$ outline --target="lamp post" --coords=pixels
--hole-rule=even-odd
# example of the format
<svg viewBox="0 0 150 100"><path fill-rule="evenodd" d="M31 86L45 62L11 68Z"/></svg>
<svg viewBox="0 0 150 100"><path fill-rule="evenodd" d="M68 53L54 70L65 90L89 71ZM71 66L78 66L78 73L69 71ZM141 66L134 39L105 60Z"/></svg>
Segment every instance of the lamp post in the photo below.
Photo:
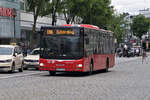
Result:
<svg viewBox="0 0 150 100"><path fill-rule="evenodd" d="M16 9L14 7L12 10L12 14L14 22L14 32L13 41L15 44L16 40L16 29L15 24L16 26L15 19L17 15Z"/></svg>

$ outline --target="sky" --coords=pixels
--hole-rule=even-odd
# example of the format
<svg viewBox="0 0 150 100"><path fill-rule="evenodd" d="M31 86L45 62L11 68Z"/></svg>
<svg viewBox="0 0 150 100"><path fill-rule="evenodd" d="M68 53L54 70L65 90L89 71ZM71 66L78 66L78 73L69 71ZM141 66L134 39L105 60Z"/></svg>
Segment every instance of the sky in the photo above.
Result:
<svg viewBox="0 0 150 100"><path fill-rule="evenodd" d="M139 10L144 10L142 9L150 8L150 0L111 0L111 5L113 5L115 9L118 13L127 12L130 14L135 15L139 13Z"/></svg>

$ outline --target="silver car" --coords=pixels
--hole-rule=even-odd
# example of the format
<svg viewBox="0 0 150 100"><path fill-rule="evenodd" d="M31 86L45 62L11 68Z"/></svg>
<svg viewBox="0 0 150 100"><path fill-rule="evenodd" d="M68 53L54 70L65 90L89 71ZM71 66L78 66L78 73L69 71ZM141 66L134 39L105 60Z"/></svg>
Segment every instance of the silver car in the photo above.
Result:
<svg viewBox="0 0 150 100"><path fill-rule="evenodd" d="M38 48L34 49L33 48L32 52L25 57L24 58L24 69L28 70L26 69L31 68L39 69L39 59L40 49Z"/></svg>

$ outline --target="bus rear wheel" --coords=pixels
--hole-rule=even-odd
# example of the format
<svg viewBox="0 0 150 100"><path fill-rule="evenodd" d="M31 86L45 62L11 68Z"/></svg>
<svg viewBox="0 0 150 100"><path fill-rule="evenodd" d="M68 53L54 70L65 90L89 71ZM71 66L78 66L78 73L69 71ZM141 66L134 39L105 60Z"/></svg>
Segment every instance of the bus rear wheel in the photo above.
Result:
<svg viewBox="0 0 150 100"><path fill-rule="evenodd" d="M49 75L53 76L57 74L56 73L55 71L49 71Z"/></svg>
<svg viewBox="0 0 150 100"><path fill-rule="evenodd" d="M107 59L106 62L106 67L105 72L108 72L109 66L109 59Z"/></svg>
<svg viewBox="0 0 150 100"><path fill-rule="evenodd" d="M88 74L91 75L93 72L93 63L90 63L90 69Z"/></svg>

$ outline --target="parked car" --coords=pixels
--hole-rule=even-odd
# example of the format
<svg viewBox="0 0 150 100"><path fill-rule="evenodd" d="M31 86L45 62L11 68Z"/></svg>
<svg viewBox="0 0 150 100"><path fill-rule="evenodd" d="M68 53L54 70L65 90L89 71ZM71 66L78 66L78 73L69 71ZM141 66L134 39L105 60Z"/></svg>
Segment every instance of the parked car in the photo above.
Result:
<svg viewBox="0 0 150 100"><path fill-rule="evenodd" d="M16 45L0 45L0 70L4 71L15 72L17 70L19 70L19 72L23 72L23 67L24 61L23 57L24 59L22 51L20 47Z"/></svg>
<svg viewBox="0 0 150 100"><path fill-rule="evenodd" d="M29 55L28 53L26 57L24 57L24 69L27 70L28 68L32 68L39 69L39 59L40 49L38 48L34 49L33 49Z"/></svg>

